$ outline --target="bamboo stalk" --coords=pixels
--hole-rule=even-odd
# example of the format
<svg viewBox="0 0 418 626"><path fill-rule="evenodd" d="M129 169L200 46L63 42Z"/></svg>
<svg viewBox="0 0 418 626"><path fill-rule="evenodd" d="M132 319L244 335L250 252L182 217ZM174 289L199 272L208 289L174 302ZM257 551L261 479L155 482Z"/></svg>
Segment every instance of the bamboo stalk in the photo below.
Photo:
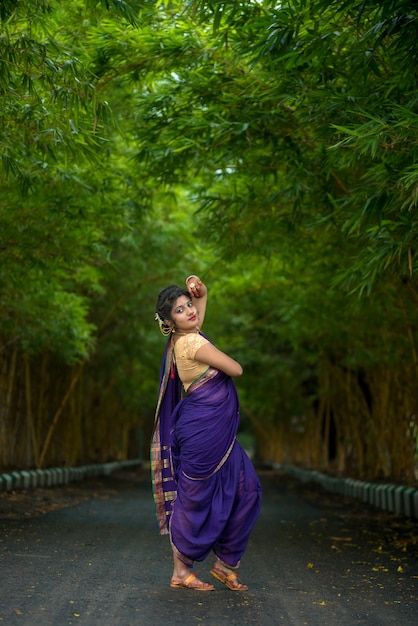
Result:
<svg viewBox="0 0 418 626"><path fill-rule="evenodd" d="M12 354L11 362L9 372L9 384L6 403L7 408L9 411L11 404L11 400L14 388L14 379L15 379L17 359L18 351L17 347L15 347Z"/></svg>
<svg viewBox="0 0 418 626"><path fill-rule="evenodd" d="M37 440L40 441L42 437L44 416L47 414L46 401L46 397L49 384L50 373L49 354L47 353L43 353L41 361L40 374L38 380L38 401L37 405L36 434ZM39 452L38 457L39 459Z"/></svg>
<svg viewBox="0 0 418 626"><path fill-rule="evenodd" d="M3 449L1 450L2 454L2 466L9 466L11 463L11 449L10 445L6 445L7 424L10 418L12 399L16 374L18 351L17 345L13 350L7 375L8 375L8 383L5 406L6 411L5 412L4 426L2 436L2 443Z"/></svg>
<svg viewBox="0 0 418 626"><path fill-rule="evenodd" d="M48 431L41 453L39 460L38 467L39 469L43 467L46 455L54 432L63 411L79 379L84 368L84 365L82 364L74 371L73 369L70 384L53 418Z"/></svg>
<svg viewBox="0 0 418 626"><path fill-rule="evenodd" d="M400 303L406 326L407 333L409 340L411 348L412 357L417 378L418 378L418 354L414 336L411 326L410 322L409 322L405 305L402 292L399 290L398 292L400 297L399 298Z"/></svg>
<svg viewBox="0 0 418 626"><path fill-rule="evenodd" d="M30 365L29 356L26 354L24 358L25 378L26 404L27 418L29 426L30 437L31 443L32 453L35 465L39 464L38 463L39 451L38 445L33 418L32 405L31 378Z"/></svg>

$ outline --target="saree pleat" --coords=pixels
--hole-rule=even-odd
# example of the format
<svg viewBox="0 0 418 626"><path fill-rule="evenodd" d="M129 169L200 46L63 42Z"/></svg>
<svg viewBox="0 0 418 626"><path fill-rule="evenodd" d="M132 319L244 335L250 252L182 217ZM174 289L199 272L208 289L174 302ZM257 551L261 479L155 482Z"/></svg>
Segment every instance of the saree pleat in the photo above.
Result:
<svg viewBox="0 0 418 626"><path fill-rule="evenodd" d="M205 559L212 550L227 564L233 567L237 566L247 545L250 533L257 519L261 504L261 489L259 481L250 459L236 439L239 422L239 401L235 386L231 378L213 368L209 370L188 389L187 396L178 400L173 409L173 398L167 399L172 409L161 411L165 401L161 402L156 423L160 436L154 433L155 449L161 460L168 447L169 458L159 478L154 470L154 498L159 491L156 483L161 482L164 506L159 508L160 501L156 497L157 512L160 522L160 532L165 533L169 529L171 541L180 559L188 565ZM163 419L169 424L169 434L166 425L162 427ZM158 470L158 462L152 466Z"/></svg>

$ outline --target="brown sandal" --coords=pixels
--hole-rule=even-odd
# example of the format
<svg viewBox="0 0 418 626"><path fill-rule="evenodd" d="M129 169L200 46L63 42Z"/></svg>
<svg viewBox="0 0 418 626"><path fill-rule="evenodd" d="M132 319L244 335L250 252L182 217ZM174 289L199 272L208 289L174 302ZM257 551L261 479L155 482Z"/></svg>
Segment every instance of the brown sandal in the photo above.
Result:
<svg viewBox="0 0 418 626"><path fill-rule="evenodd" d="M211 575L224 584L231 590L236 591L234 590L244 591L248 590L248 586L239 582L237 573L232 571L229 575L224 572L217 569L216 570L215 565L210 571Z"/></svg>
<svg viewBox="0 0 418 626"><path fill-rule="evenodd" d="M175 582L172 580L169 587L176 588L183 588L195 590L200 591L209 591L214 590L214 586L210 584L199 581L196 574L192 573L182 581ZM198 581L198 584L192 585L193 581Z"/></svg>

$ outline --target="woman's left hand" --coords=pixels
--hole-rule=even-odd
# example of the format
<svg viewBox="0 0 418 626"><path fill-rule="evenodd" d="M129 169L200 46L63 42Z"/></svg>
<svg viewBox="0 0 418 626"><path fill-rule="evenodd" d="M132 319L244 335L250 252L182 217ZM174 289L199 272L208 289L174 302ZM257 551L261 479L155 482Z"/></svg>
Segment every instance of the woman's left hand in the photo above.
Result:
<svg viewBox="0 0 418 626"><path fill-rule="evenodd" d="M205 286L198 276L194 275L190 275L186 280L186 287L191 297L198 298L202 296L206 293L206 288Z"/></svg>

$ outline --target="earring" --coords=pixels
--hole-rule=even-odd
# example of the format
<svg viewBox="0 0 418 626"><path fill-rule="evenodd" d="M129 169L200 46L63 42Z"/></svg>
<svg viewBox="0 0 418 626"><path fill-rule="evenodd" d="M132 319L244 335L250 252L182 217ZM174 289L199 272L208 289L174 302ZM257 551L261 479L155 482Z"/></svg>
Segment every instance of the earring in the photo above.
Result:
<svg viewBox="0 0 418 626"><path fill-rule="evenodd" d="M161 332L163 336L169 336L174 330L173 328L169 326L161 319L160 315L157 312L154 319L158 322L160 331Z"/></svg>

